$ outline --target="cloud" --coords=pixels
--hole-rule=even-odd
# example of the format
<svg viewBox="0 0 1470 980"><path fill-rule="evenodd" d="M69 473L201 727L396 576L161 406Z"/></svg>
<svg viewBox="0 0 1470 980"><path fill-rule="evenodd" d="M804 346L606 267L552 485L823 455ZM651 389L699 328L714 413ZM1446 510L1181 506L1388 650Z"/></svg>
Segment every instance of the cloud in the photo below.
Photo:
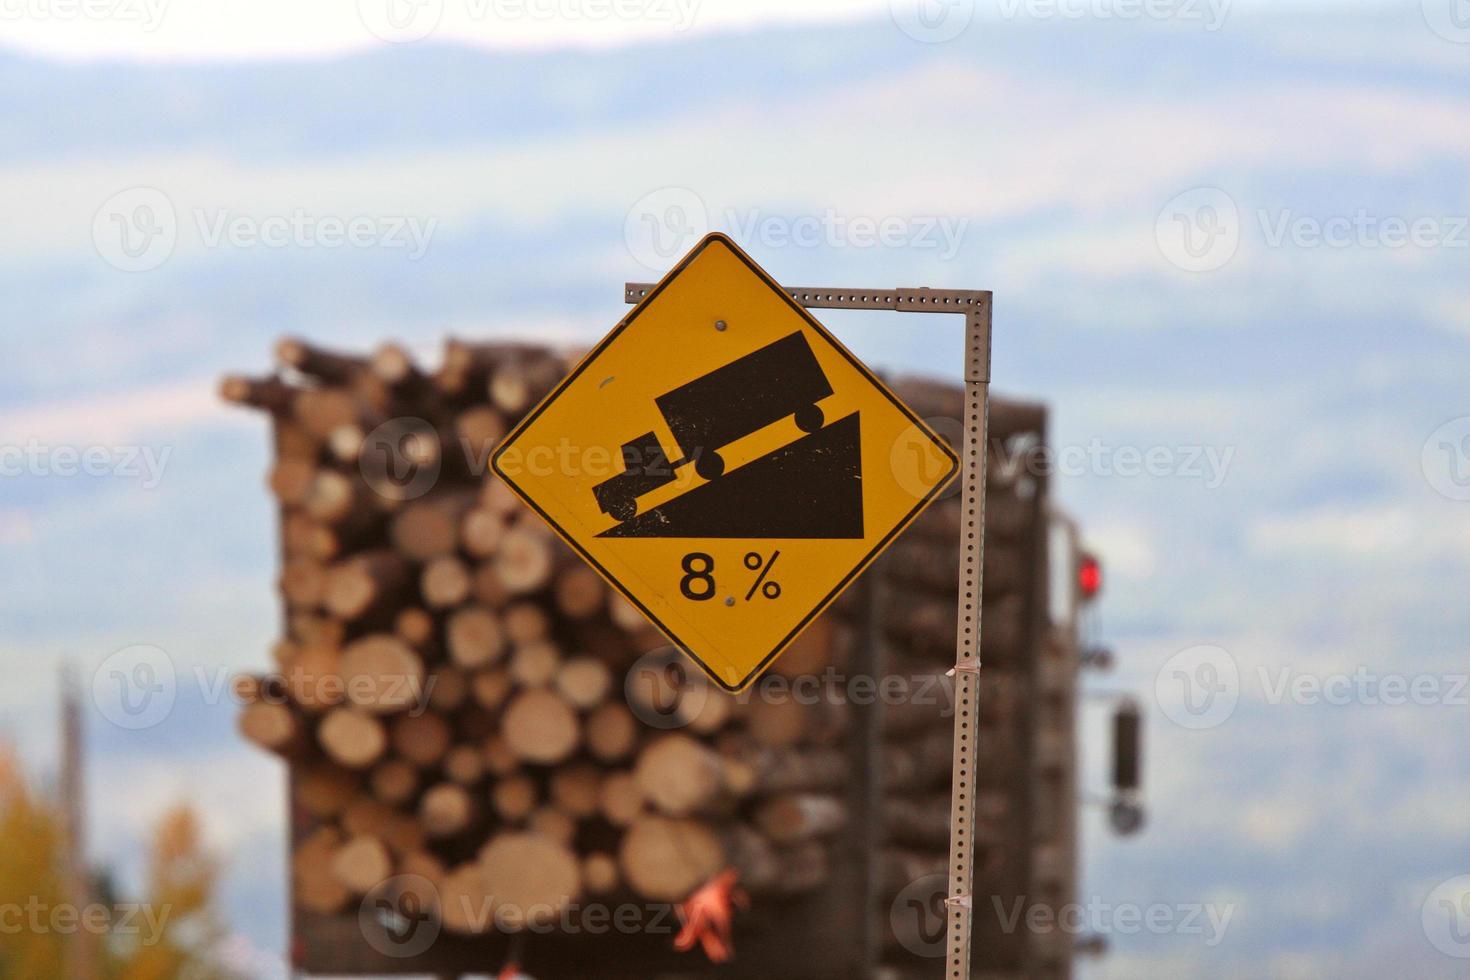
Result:
<svg viewBox="0 0 1470 980"><path fill-rule="evenodd" d="M1169 197L1222 175L1239 175L1244 197L1252 171L1274 171L1287 158L1302 172L1364 170L1391 177L1434 160L1470 158L1470 136L1458 123L1470 110L1470 100L1440 93L1346 81L1293 86L1246 81L1224 94L1182 98L1150 91L1140 95L1128 79L1084 89L1005 67L982 67L951 56L792 96L757 113L742 106L707 106L673 117L445 150L365 154L345 160L308 158L276 163L237 160L197 151L94 161L58 160L0 168L13 227L27 229L4 244L20 259L55 250L90 253L93 216L111 195L128 187L154 187L168 195L178 216L179 254L198 253L220 212L261 216L308 212L338 216L401 214L437 219L444 234L480 218L531 226L631 205L643 194L664 186L687 186L715 213L759 203L767 210L830 207L851 215L961 215L988 222L1071 213L1089 221L1110 216L1094 233L1057 256L1065 270L1105 275L1160 268L1151 226ZM976 162L966 167L914 167L908 141L870 139L873 118L903 119L906 129L924 133L927 159ZM931 98L935 91L965 91L964 125L952 102ZM708 149L735 140L740 154L711 154ZM821 147L822 167L811 167L811 147ZM1005 132L1025 132L1025 140L1002 140Z"/></svg>
<svg viewBox="0 0 1470 980"><path fill-rule="evenodd" d="M10 410L0 419L0 443L22 446L33 440L50 446L67 445L75 446L113 444L192 430L203 423L231 423L240 413L227 408L216 395L216 380L196 378L92 395L84 398L71 397Z"/></svg>
<svg viewBox="0 0 1470 980"><path fill-rule="evenodd" d="M376 26L387 38L397 37L386 20L387 4L368 0L315 4L306 8L289 0L262 0L243 6L224 0L191 0L189 4L140 3L115 5L124 14L108 18L63 16L19 18L7 29L7 44L51 56L69 58L127 57L166 60L297 58L335 54L382 44L369 27ZM451 0L424 8L425 17L433 17L430 41L462 43L492 49L606 47L794 23L820 23L886 17L886 5L877 0L805 0L799 7L776 0L651 0L636 4L603 5L555 0L520 0L516 2Z"/></svg>
<svg viewBox="0 0 1470 980"><path fill-rule="evenodd" d="M1413 505L1397 501L1361 506L1330 504L1298 512L1267 514L1252 520L1247 530L1247 542L1254 556L1315 561L1391 562L1394 567L1422 565L1425 561L1444 560L1463 563L1470 558L1470 516L1448 507Z"/></svg>
<svg viewBox="0 0 1470 980"><path fill-rule="evenodd" d="M281 835L286 807L280 762L242 744L216 747L209 752L182 754L174 749L164 758L144 754L130 755L114 750L108 753L107 765L93 767L90 785L97 798L107 800L105 820L99 813L92 822L105 824L98 839L99 847L120 852L145 839L156 820L173 806L184 802L199 809L206 846L225 856L262 839L273 840ZM220 707L221 712L233 712L233 702Z"/></svg>
<svg viewBox="0 0 1470 980"><path fill-rule="evenodd" d="M1102 522L1088 525L1084 531L1085 545L1106 557L1105 566L1109 573L1116 573L1135 580L1146 580L1154 574L1157 564L1155 529L1139 521L1118 520L1111 522Z"/></svg>
<svg viewBox="0 0 1470 980"><path fill-rule="evenodd" d="M1368 558L1402 553L1414 546L1417 529L1415 518L1401 504L1373 508L1347 508L1334 506L1307 513L1264 517L1254 521L1248 531L1250 547L1258 554L1270 556L1286 555L1327 560L1336 557Z"/></svg>

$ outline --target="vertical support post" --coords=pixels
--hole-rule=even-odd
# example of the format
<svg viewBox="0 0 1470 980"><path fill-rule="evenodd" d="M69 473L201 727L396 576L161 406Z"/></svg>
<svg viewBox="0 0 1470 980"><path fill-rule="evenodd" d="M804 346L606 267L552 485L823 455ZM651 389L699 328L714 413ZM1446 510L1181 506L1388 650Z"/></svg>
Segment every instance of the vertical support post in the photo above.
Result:
<svg viewBox="0 0 1470 980"><path fill-rule="evenodd" d="M962 510L955 680L954 743L951 800L946 977L950 980L968 980L971 970L971 947L975 762L977 753L984 539L984 513L988 432L988 392L991 345L991 305L989 296L966 316L966 363L961 476Z"/></svg>
<svg viewBox="0 0 1470 980"><path fill-rule="evenodd" d="M853 841L861 888L860 901L856 902L857 920L852 924L857 961L852 976L874 977L881 960L882 939L877 930L873 913L879 899L877 855L881 845L882 757L884 704L880 699L856 707L856 732L851 759L854 776L850 800L857 830ZM881 555L869 568L857 585L860 597L855 674L878 679L883 655L880 649L878 611L883 600L884 577L879 570L885 563Z"/></svg>
<svg viewBox="0 0 1470 980"><path fill-rule="evenodd" d="M77 909L86 909L91 903L91 888L86 856L86 834L85 760L81 714L76 676L68 663L61 671L62 711L62 745L61 790L65 838L64 877L69 899ZM65 952L69 975L76 980L97 980L97 966L94 938L86 929L76 930L67 943Z"/></svg>

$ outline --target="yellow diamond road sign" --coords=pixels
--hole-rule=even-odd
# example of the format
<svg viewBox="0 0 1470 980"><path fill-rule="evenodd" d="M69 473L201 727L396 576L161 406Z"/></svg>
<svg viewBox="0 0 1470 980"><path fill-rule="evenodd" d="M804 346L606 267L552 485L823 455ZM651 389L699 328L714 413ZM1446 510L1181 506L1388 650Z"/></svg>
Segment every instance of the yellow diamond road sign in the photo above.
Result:
<svg viewBox="0 0 1470 980"><path fill-rule="evenodd" d="M493 470L597 570L723 687L734 692L746 686L948 485L959 465L953 452L828 331L723 234L705 237L503 442L492 460Z"/></svg>

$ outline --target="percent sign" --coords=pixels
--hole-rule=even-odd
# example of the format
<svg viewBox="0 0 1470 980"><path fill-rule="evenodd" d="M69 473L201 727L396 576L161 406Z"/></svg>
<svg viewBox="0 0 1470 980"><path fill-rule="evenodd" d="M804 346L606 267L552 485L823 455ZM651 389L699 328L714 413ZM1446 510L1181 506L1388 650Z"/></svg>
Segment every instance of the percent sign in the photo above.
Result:
<svg viewBox="0 0 1470 980"><path fill-rule="evenodd" d="M743 559L745 567L750 570L760 572L745 597L746 601L751 601L758 587L763 596L772 601L781 595L781 586L774 580L766 581L767 576L773 567L780 554L779 550L775 550L767 561L759 553L753 551L746 554Z"/></svg>

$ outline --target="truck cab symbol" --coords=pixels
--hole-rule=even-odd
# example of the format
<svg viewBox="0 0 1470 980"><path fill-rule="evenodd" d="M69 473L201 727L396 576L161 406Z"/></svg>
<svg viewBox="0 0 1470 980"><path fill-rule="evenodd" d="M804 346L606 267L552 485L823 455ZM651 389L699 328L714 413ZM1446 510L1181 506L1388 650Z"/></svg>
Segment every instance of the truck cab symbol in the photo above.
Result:
<svg viewBox="0 0 1470 980"><path fill-rule="evenodd" d="M691 462L698 476L713 482L723 474L725 465L718 450L791 415L802 432L812 433L822 429L825 414L816 403L832 394L832 389L804 335L799 330L654 399L679 448L680 459L671 462L656 433L651 431L622 444L624 471L592 488L601 511L623 522L638 514L637 498L675 481L675 471Z"/></svg>

